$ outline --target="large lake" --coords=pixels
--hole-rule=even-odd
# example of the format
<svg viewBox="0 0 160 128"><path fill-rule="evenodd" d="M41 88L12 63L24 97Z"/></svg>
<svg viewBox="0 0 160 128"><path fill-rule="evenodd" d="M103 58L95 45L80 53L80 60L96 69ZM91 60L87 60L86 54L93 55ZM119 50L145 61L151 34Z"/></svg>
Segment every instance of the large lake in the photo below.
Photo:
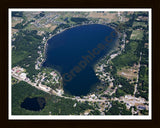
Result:
<svg viewBox="0 0 160 128"><path fill-rule="evenodd" d="M71 28L64 31L54 36L50 39L47 41L48 45L46 55L46 60L43 64L44 67L50 67L59 71L63 77L63 84L65 92L67 92L73 95L77 95L78 96L83 95L87 95L90 91L91 88L95 85L100 82L95 73L93 69L93 65L102 57L115 47L115 43L118 37L117 34L114 29L111 28L107 26L98 24L93 24L91 25L84 25Z"/></svg>

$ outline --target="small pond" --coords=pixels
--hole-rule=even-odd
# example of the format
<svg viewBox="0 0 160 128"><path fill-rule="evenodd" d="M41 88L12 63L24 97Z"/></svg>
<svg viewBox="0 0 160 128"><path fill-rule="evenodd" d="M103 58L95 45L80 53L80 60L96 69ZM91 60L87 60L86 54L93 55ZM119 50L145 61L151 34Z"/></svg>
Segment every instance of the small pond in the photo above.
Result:
<svg viewBox="0 0 160 128"><path fill-rule="evenodd" d="M28 98L28 97L25 99L24 100L21 104L21 107L27 109L28 110L35 111L39 111L43 109L45 107L46 103L45 98L41 97Z"/></svg>

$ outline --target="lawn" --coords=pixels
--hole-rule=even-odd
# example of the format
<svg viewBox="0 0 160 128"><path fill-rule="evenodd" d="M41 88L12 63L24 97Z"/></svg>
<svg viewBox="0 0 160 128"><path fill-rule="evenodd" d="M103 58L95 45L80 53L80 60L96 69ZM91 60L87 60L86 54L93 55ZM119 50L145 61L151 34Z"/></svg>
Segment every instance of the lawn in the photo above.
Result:
<svg viewBox="0 0 160 128"><path fill-rule="evenodd" d="M148 26L144 23L146 22L134 22L133 25L133 27L140 26L146 27Z"/></svg>
<svg viewBox="0 0 160 128"><path fill-rule="evenodd" d="M142 40L143 38L143 31L141 30L133 30L131 36L131 38L129 39L134 40Z"/></svg>

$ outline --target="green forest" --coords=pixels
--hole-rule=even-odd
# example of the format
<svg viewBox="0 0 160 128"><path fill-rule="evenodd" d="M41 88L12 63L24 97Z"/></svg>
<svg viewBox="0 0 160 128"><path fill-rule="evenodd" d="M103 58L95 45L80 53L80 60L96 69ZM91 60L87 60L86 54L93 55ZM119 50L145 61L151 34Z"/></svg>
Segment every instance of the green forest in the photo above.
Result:
<svg viewBox="0 0 160 128"><path fill-rule="evenodd" d="M113 101L111 102L112 106L109 110L109 111L106 112L105 115L132 115L131 110L127 110L126 107L126 105L121 103L117 101Z"/></svg>
<svg viewBox="0 0 160 128"><path fill-rule="evenodd" d="M34 87L25 82L19 82L19 83L12 85L12 115L49 115L49 113L50 111L52 115L80 115L81 112L82 114L85 110L90 109L94 109L92 106L88 105L88 102L84 102L82 103L75 100L66 99L54 96L37 89ZM45 98L46 104L46 106L40 111L30 111L23 108L21 108L21 104L26 97L32 98L37 97L41 97ZM74 107L74 105L76 102L76 107Z"/></svg>
<svg viewBox="0 0 160 128"><path fill-rule="evenodd" d="M12 50L12 67L19 65L20 66L24 68L25 68L28 73L28 77L32 80L32 76L38 74L38 72L35 68L35 62L39 55L37 52L39 50L38 47L39 46L41 45L41 42L43 38L42 36L37 35L37 31L35 30L30 31L26 30L21 30L16 37L15 41L12 41L12 45L16 47L13 47Z"/></svg>

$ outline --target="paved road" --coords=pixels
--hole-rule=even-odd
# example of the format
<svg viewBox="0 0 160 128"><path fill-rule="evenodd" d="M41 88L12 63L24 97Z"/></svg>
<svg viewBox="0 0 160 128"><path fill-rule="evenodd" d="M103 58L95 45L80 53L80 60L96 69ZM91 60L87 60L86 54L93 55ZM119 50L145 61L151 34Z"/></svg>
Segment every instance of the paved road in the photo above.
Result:
<svg viewBox="0 0 160 128"><path fill-rule="evenodd" d="M52 89L49 91L46 90L38 86L37 85L36 87L37 83L33 83L29 81L26 81L17 76L16 77L13 73L12 75L13 77L21 81L24 81L36 88L43 91L52 95L57 95L55 96L61 97L66 99L70 99L79 101L83 102L87 101L96 102L105 102L110 100L108 99L107 98L102 100L103 99L85 99L79 98L81 99L77 98L63 96L58 93L54 90ZM122 101L118 98L113 98L115 99L110 99L114 101L115 100ZM125 99L126 98L122 97L120 98L124 98L124 100L123 101L127 103L129 101L125 101Z"/></svg>
<svg viewBox="0 0 160 128"><path fill-rule="evenodd" d="M80 99L69 97L63 96L57 93L55 90L51 89L50 91L46 91L46 90L38 86L37 85L36 87L37 83L33 83L29 81L26 81L17 76L13 74L12 75L13 77L21 81L24 81L36 88L43 91L52 95L54 95L65 98L66 99L70 99L79 101L83 102L81 101L86 101L99 102L104 102L108 100L109 99L104 100L96 99Z"/></svg>

